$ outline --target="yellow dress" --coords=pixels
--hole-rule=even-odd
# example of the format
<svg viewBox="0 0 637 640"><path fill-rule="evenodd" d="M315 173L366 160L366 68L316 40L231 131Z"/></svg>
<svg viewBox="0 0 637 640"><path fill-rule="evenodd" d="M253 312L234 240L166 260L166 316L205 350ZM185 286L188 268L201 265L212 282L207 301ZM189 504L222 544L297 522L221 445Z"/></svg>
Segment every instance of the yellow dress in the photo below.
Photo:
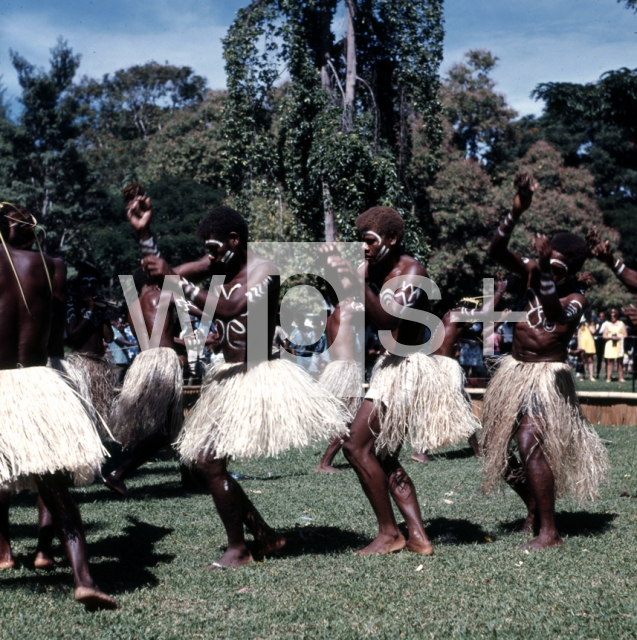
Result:
<svg viewBox="0 0 637 640"><path fill-rule="evenodd" d="M593 335L594 323L584 323L580 325L578 335L578 348L583 350L588 356L596 353L595 341Z"/></svg>
<svg viewBox="0 0 637 640"><path fill-rule="evenodd" d="M605 359L617 359L623 357L623 337L625 332L624 328L624 324L621 320L614 323L608 322L607 323L607 335L611 335L615 334L619 337L615 341L607 337L605 346L604 355Z"/></svg>

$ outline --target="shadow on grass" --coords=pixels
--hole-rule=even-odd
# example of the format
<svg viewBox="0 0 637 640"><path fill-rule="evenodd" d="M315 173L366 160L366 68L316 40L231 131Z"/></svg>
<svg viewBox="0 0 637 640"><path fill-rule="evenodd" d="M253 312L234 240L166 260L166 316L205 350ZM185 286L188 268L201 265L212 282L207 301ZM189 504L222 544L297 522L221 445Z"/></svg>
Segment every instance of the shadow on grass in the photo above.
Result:
<svg viewBox="0 0 637 640"><path fill-rule="evenodd" d="M480 526L465 519L452 519L441 517L430 520L425 526L426 532L431 541L441 544L483 544L487 542L488 533Z"/></svg>
<svg viewBox="0 0 637 640"><path fill-rule="evenodd" d="M437 459L450 460L454 460L471 458L475 457L473 450L470 446L462 449L456 449L446 452L433 454L428 452L428 455L432 461Z"/></svg>
<svg viewBox="0 0 637 640"><path fill-rule="evenodd" d="M298 527L276 531L284 535L287 541L285 547L279 552L284 557L295 557L314 554L319 555L342 552L349 550L359 550L371 542L371 538L352 531L341 529L337 527L328 527L296 526Z"/></svg>
<svg viewBox="0 0 637 640"><path fill-rule="evenodd" d="M90 569L93 577L103 590L111 595L126 592L149 586L155 586L160 582L149 569L159 564L172 562L175 556L171 554L158 554L154 552L154 544L173 532L172 528L160 527L143 522L129 515L128 520L131 524L124 529L121 534L104 538L88 545ZM5 572L0 575L0 585L5 586L17 585L28 586L33 589L60 584L72 584L72 576L67 572L54 571L50 573L41 573L11 577ZM59 564L62 569L69 567L68 561L65 557ZM30 566L25 562L24 567Z"/></svg>
<svg viewBox="0 0 637 640"><path fill-rule="evenodd" d="M572 537L585 536L597 536L602 535L610 529L613 521L617 516L617 514L611 513L601 513L581 511L575 512L563 511L556 513L556 525L560 535ZM524 517L511 522L503 522L499 523L500 532L506 534L515 533L520 530L524 522Z"/></svg>

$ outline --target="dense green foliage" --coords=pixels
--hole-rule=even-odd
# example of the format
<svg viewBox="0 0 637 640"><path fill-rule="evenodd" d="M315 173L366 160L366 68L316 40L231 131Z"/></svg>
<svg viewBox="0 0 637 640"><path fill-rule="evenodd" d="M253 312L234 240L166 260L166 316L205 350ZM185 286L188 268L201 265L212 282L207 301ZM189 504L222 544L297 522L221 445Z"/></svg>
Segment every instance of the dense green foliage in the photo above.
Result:
<svg viewBox="0 0 637 640"><path fill-rule="evenodd" d="M355 62L331 29L337 2L330 0L285 0L273 1L258 0L239 12L224 41L229 96L224 107L224 177L241 211L252 217L256 209L264 207L279 224L274 226L279 238L288 232L298 239L319 239L325 237L328 218L334 223L336 238L352 240L353 217L376 203L394 205L405 216L409 230L406 246L419 255L425 252L422 203L417 189L431 178L437 165L440 127L437 69L442 55L441 3L430 0L361 1L351 8L355 35ZM412 131L415 125L426 155L425 170L416 175L411 169ZM281 87L275 86L284 65L289 78ZM348 73L355 73L355 84L349 85Z"/></svg>
<svg viewBox="0 0 637 640"><path fill-rule="evenodd" d="M345 473L327 476L312 472L322 452L319 448L290 452L277 459L232 464L232 471L248 477L239 481L269 523L287 535L288 545L277 557L236 570L207 571L203 568L219 556L225 543L225 532L208 494L188 494L180 488L177 463L159 461L143 466L130 482L131 499L119 500L100 484L73 492L81 507L97 584L120 601L119 611L89 614L72 600L72 575L66 560L53 572L33 571L37 518L34 495L22 494L13 501L11 531L19 568L1 573L3 638L63 639L290 638L596 638L628 638L634 636L637 613L635 544L637 540L637 428L628 426L598 428L609 448L611 471L600 501L581 507L567 500L557 502L557 524L564 536L564 547L528 554L518 548L529 538L511 529L522 522L525 507L512 491L486 498L479 493L480 464L464 446L436 453L428 466L410 462L408 450L401 457L415 484L427 532L432 538L436 554L425 558L404 551L384 557L361 557L353 555L375 535L376 520L353 471L339 454L335 462ZM63 557L58 546L55 559Z"/></svg>
<svg viewBox="0 0 637 640"><path fill-rule="evenodd" d="M445 294L442 308L481 291L482 278L498 271L487 259L486 249L499 220L511 206L513 175L522 168L532 171L541 184L532 207L513 236L512 247L530 256L532 233L572 229L583 234L594 224L620 249L629 265L637 267L637 231L632 219L637 211L637 158L634 114L637 110L637 72L626 69L610 72L591 85L552 83L537 86L535 95L546 102L542 117L517 117L490 77L497 60L489 51L470 51L438 82L442 29L439 3L359 0L352 13L353 31L342 36L333 30L341 6L334 0L259 0L240 11L224 42L229 91L211 93L191 68L153 63L119 70L100 79L76 78L80 59L61 39L52 50L49 70L39 70L14 51L11 56L22 87L21 111L12 119L0 101L0 181L3 199L29 206L47 232L46 251L73 260L84 257L99 264L113 286L113 275L132 271L139 258L134 236L124 218L121 190L130 180L142 181L154 201L156 230L163 253L172 263L191 259L200 253L192 233L206 209L224 201L241 209L249 219L252 240L323 240L330 219L335 238L354 240L353 217L369 206L386 203L398 207L408 224L407 249L427 260L430 273ZM595 306L623 305L631 300L608 269L590 261L596 282L589 295ZM347 42L355 42L355 83L351 82L352 61Z"/></svg>

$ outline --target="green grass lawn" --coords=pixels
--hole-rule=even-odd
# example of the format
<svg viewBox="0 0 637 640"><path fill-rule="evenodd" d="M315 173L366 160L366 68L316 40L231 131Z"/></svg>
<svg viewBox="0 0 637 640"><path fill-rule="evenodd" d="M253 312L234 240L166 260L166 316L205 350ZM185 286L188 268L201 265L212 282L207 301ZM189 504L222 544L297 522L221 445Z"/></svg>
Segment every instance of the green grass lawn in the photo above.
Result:
<svg viewBox="0 0 637 640"><path fill-rule="evenodd" d="M36 530L35 499L24 494L16 498L12 512L12 535L19 568L1 573L0 638L116 638L348 638L371 637L625 638L637 636L637 427L602 427L599 431L608 444L613 469L600 501L582 508L569 501L558 502L558 524L565 541L564 547L531 554L518 549L527 537L510 531L525 515L520 500L510 492L486 499L479 494L479 464L463 446L437 455L429 466L417 465L404 453L405 464L417 487L427 530L435 546L435 556L423 558L404 551L387 557L357 557L353 554L375 536L375 519L352 470L338 457L344 473L335 477L313 473L320 449L291 452L277 460L261 460L232 466L234 471L251 477L240 482L270 523L288 535L288 545L279 556L235 570L207 572L203 567L218 557L224 545L224 531L207 494L183 492L175 462L159 461L146 465L130 483L131 499L122 502L100 485L74 491L85 521L94 574L100 587L120 600L120 611L89 613L73 601L72 577L66 559L53 574L32 570Z"/></svg>

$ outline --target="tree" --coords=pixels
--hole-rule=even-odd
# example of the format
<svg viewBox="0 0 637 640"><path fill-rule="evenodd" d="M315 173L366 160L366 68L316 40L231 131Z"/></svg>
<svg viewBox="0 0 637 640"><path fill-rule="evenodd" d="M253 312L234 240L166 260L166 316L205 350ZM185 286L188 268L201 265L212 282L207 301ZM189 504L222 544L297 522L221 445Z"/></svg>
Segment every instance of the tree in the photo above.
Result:
<svg viewBox="0 0 637 640"><path fill-rule="evenodd" d="M300 239L351 238L352 218L370 205L392 204L405 216L408 228L407 244L417 253L424 253L421 203L416 196L419 184L429 181L435 171L440 138L440 109L437 72L442 52L441 3L433 0L387 0L347 0L344 5L347 18L346 34L340 40L331 30L337 0L256 0L248 8L240 10L223 43L228 81L228 99L224 109L225 181L241 210L250 217L255 202L271 201L273 217L288 207L294 219L293 233ZM410 171L414 122L420 123L418 134L424 138L423 175L415 175ZM274 85L284 65L290 80L278 89Z"/></svg>
<svg viewBox="0 0 637 640"><path fill-rule="evenodd" d="M516 171L530 171L541 186L534 197L532 208L522 219L512 239L512 248L524 255L533 256L532 240L536 231L550 235L567 230L584 235L594 225L602 228L604 236L617 243L618 234L604 224L592 175L585 166L572 167L555 146L540 139L541 129L532 117L514 121L515 112L510 109L488 76L493 59L488 52L468 52L464 62L454 65L448 77L443 80L443 97L446 119L441 168L429 192L432 214L430 234L433 249L428 266L431 276L444 292L446 307L456 304L462 297L481 295L482 278L495 275L499 268L488 260L487 249L499 222L510 209L513 193L513 179ZM625 304L629 299L609 269L591 260L584 268L592 271L597 283L588 294L595 305ZM510 297L507 304L516 304Z"/></svg>
<svg viewBox="0 0 637 640"><path fill-rule="evenodd" d="M33 212L47 232L46 247L53 256L65 251L71 255L79 250L80 239L76 233L77 229L95 213L86 199L93 183L90 170L79 151L76 141L78 130L76 124L78 104L73 95L72 88L73 79L80 62L79 58L61 37L51 51L49 72L36 68L16 52L9 52L23 92L20 99L23 107L15 126L4 120L3 142L10 147L13 160L5 198L21 203Z"/></svg>
<svg viewBox="0 0 637 640"><path fill-rule="evenodd" d="M637 69L622 68L602 75L598 82L585 85L569 83L547 83L538 85L532 94L545 102L544 111L538 122L542 136L563 152L567 165L575 167L586 166L595 177L595 186L607 223L621 231L620 247L629 266L637 267L637 232L634 221L637 211L637 107Z"/></svg>

